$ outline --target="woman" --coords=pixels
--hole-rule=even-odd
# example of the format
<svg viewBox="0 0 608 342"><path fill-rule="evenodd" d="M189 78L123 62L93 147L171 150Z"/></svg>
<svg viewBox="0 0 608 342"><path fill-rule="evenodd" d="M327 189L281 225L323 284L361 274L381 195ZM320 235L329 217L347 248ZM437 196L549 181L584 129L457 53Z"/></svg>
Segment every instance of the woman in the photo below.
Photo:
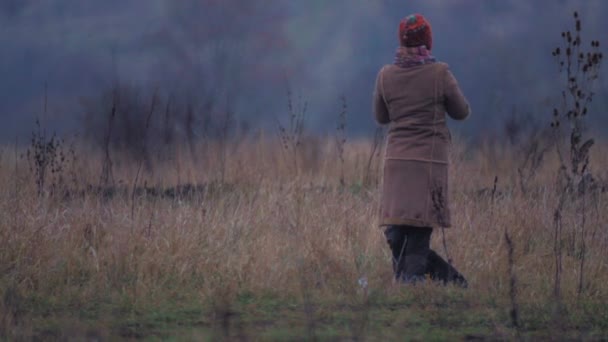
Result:
<svg viewBox="0 0 608 342"><path fill-rule="evenodd" d="M451 138L446 122L446 111L452 119L463 120L470 114L470 108L447 64L437 62L431 54L432 44L432 33L430 23L419 13L405 17L400 23L399 30L400 46L397 51L394 64L384 66L378 74L373 102L376 121L381 124L390 124L385 156L383 189L381 204L380 225L386 227L385 234L393 256L393 266L396 278L404 283L414 283L425 279L427 274L434 280L456 283L466 287L466 279L429 247L433 228L451 227L448 196L448 150Z"/></svg>

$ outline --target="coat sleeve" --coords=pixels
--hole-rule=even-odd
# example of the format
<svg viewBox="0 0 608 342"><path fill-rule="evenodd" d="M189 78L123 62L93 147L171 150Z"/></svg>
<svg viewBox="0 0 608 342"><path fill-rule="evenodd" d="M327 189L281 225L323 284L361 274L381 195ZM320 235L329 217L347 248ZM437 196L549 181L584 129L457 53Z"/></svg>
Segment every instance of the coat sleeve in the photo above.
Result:
<svg viewBox="0 0 608 342"><path fill-rule="evenodd" d="M388 124L390 121L388 110L384 97L382 83L382 74L384 69L381 69L377 76L375 88L373 96L373 110L376 122L380 124Z"/></svg>
<svg viewBox="0 0 608 342"><path fill-rule="evenodd" d="M446 72L444 80L445 98L445 104L448 115L452 118L456 120L464 120L470 115L471 111L470 106L467 100L463 94L456 79L450 70L446 68Z"/></svg>

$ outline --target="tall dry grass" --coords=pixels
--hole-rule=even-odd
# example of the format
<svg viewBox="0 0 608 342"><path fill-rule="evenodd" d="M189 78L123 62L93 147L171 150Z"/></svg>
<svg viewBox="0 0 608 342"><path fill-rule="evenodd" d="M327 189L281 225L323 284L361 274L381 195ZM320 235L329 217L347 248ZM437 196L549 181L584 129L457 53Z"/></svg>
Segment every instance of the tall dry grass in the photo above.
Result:
<svg viewBox="0 0 608 342"><path fill-rule="evenodd" d="M5 333L25 328L31 306L71 309L113 303L125 311L164 300L198 300L225 308L241 293L273 293L281 296L307 299L311 294L336 300L354 298L360 294L359 278L366 277L369 291L389 294L400 289L393 282L389 251L377 222L381 158L376 153L369 169L371 141L348 141L344 147L344 166L339 165L335 140L306 138L295 151L284 149L281 144L263 135L233 143L200 145L193 155L187 148L176 149L137 176L138 165L126 155L113 154L115 191L112 195L95 190L102 167L102 154L84 148L76 150L76 160L61 171L73 175L58 192L39 195L22 148L5 147L0 152L0 322ZM494 144L473 148L457 140L451 154L450 193L454 228L445 230L447 251L456 267L468 278L471 296L508 304L511 291L505 232L511 236L514 248L512 271L517 275L517 302L539 305L552 304L555 268L553 218L559 195L555 186L558 164L551 151L530 178L525 194L519 185L522 156L517 148ZM608 175L605 145L596 147L591 166L600 187L589 194L592 204L585 217L590 234L584 237L587 248L583 295L584 300L603 302L608 294L608 229L606 218L608 193L601 189ZM562 290L565 303L577 302L581 238L580 230L581 214L574 205L567 205L562 213L564 222ZM168 189L187 184L198 186L192 196L164 197L135 188ZM432 247L445 256L441 231L433 233ZM373 181L364 184L371 171Z"/></svg>

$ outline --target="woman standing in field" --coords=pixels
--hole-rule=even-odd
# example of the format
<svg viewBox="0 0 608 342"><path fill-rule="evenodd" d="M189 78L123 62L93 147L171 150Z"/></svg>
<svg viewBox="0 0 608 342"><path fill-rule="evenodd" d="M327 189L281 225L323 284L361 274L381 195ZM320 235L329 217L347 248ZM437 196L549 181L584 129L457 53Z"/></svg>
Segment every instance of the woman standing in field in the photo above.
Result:
<svg viewBox="0 0 608 342"><path fill-rule="evenodd" d="M432 44L432 33L430 23L419 13L403 18L399 26L399 36L400 46L397 50L394 64L384 66L379 72L373 97L375 118L379 124L390 124L384 166L384 180L381 204L380 225L386 227L385 234L393 256L393 267L396 279L406 283L413 283L424 280L427 274L434 280L457 283L462 286L467 286L465 278L430 248L430 240L433 228L451 227L448 196L448 153L451 137L446 122L446 111L452 119L463 120L470 114L470 108L447 64L438 62L431 54Z"/></svg>

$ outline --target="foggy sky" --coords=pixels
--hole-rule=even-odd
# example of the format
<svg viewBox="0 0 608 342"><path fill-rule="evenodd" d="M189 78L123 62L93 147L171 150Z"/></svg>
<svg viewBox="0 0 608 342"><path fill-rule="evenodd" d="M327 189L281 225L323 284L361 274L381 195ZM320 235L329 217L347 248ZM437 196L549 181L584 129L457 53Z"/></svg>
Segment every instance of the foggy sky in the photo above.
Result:
<svg viewBox="0 0 608 342"><path fill-rule="evenodd" d="M48 107L44 122L46 126L60 131L77 132L82 98L96 96L116 80L146 87L158 87L194 98L211 95L229 101L237 115L255 124L272 125L275 117L283 117L287 107L286 86L308 103L308 127L320 131L334 127L343 95L348 101L349 132L368 133L374 129L370 101L376 74L382 65L391 63L397 46L396 29L400 18L415 12L423 13L432 23L434 35L434 56L450 65L474 109L471 121L450 125L466 136L498 128L503 119L513 111L529 112L546 122L550 116L550 104L559 94L559 76L550 52L560 41L560 32L572 28L572 12L577 9L583 17L584 40L603 39L608 31L608 2L601 0L383 0L318 0L300 1L278 0L102 0L0 0L0 141L14 141L16 136L27 136L36 118L43 115L46 88ZM605 111L596 113L599 130L607 128L608 88L604 69L595 106Z"/></svg>

